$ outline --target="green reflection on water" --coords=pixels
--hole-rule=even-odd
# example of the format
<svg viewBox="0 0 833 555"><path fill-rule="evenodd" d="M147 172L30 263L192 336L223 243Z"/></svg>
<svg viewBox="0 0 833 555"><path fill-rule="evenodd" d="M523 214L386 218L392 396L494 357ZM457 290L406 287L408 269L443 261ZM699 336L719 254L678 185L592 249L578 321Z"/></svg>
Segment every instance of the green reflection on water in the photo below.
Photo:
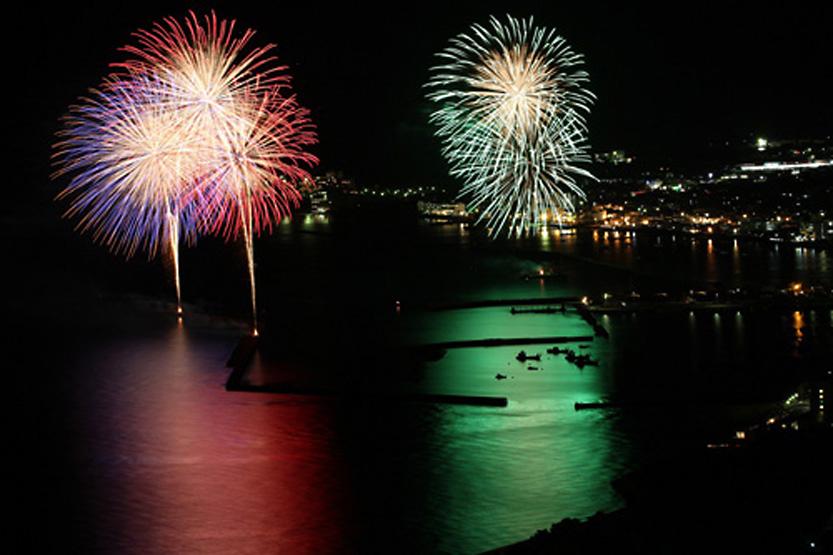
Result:
<svg viewBox="0 0 833 555"><path fill-rule="evenodd" d="M443 408L434 430L436 450L432 455L432 479L428 481L429 495L443 509L430 514L426 525L436 529L442 551L467 553L518 541L562 518L586 516L621 504L610 484L627 465L624 446L608 413L573 410L576 400L594 400L609 394L612 388L607 361L611 343L595 340L582 350L601 360L600 366L581 370L566 361L563 355L547 355L545 345L450 349L441 360L427 364L419 388L425 392L508 397L510 405L505 409L455 406ZM589 327L575 313L511 315L509 307L485 308L411 314L402 320L406 337L416 343L489 338L593 335ZM518 362L514 357L520 349L541 356L541 361ZM496 373L507 375L507 380L496 380Z"/></svg>

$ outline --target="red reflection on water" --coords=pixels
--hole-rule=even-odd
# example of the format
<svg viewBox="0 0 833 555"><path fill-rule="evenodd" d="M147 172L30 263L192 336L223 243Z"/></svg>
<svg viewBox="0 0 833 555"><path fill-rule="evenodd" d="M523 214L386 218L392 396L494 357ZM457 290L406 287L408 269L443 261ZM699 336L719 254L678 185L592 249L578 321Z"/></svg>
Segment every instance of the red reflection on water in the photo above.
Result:
<svg viewBox="0 0 833 555"><path fill-rule="evenodd" d="M344 522L347 513L346 487L336 470L341 465L333 449L332 412L327 403L223 391L222 356L229 346L224 342L192 340L187 330L176 326L166 337L138 340L108 353L98 369L111 381L101 388L102 403L89 432L89 446L97 463L91 468L96 521L93 526L102 536L95 542L109 549L142 552L316 553L333 551L349 543Z"/></svg>

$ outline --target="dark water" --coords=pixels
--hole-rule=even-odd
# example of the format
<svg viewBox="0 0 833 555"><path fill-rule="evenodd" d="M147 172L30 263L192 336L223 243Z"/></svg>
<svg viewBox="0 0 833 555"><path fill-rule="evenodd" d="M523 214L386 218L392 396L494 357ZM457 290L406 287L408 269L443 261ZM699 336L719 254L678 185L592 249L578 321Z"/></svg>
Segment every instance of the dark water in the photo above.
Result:
<svg viewBox="0 0 833 555"><path fill-rule="evenodd" d="M585 516L621 505L610 482L633 468L727 433L766 412L767 404L789 394L805 372L830 360L833 342L830 310L783 313L716 313L603 316L611 340L594 340L589 350L601 365L580 371L560 358L545 355L535 373L513 359L518 347L459 349L424 367L415 388L446 393L508 396L507 409L422 405L224 392L225 360L246 325L245 269L238 248L210 243L183 254L183 283L189 316L181 327L166 314L165 267L140 261L125 263L68 236L37 256L19 244L11 248L20 264L39 268L9 303L32 342L13 381L20 400L13 405L16 475L21 477L22 540L57 551L224 553L390 551L473 553L517 541L561 518ZM379 331L422 342L499 337L587 334L589 328L574 314L512 316L504 307L426 313L420 306L437 301L558 296L722 286L779 288L794 280L831 285L831 253L741 242L646 236L547 236L495 247L456 225L432 226L391 221L331 221L309 217L281 227L273 237L257 242L260 305L264 331L280 349L345 349L343 337L371 337ZM574 411L573 402L601 398L710 400L678 411ZM564 274L563 279L542 282L520 278L544 265ZM336 365L323 373L353 371ZM496 382L497 371L511 378Z"/></svg>

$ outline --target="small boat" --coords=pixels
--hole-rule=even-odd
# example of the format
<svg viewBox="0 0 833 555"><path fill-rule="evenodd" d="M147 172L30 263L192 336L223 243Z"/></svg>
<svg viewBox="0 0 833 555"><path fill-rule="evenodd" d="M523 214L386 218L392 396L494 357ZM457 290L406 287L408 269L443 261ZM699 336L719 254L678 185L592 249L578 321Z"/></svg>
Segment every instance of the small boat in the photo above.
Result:
<svg viewBox="0 0 833 555"><path fill-rule="evenodd" d="M503 380L507 379L507 376L503 374L499 373L497 373L495 377L496 380Z"/></svg>
<svg viewBox="0 0 833 555"><path fill-rule="evenodd" d="M516 359L521 362L524 362L528 360L533 360L540 361L541 359L540 354L530 355L526 354L523 350L516 355Z"/></svg>
<svg viewBox="0 0 833 555"><path fill-rule="evenodd" d="M540 368L536 366L528 366L527 369L529 371L536 371L540 370Z"/></svg>
<svg viewBox="0 0 833 555"><path fill-rule="evenodd" d="M585 366L598 366L598 361L591 358L590 355L583 354L574 357L571 359L568 358L568 361L572 362L581 369Z"/></svg>

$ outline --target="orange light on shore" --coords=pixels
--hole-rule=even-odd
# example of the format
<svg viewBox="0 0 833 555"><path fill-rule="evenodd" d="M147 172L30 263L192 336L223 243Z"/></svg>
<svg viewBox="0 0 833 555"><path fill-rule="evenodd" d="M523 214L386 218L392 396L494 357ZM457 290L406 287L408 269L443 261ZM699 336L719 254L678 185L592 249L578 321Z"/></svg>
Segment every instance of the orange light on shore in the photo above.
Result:
<svg viewBox="0 0 833 555"><path fill-rule="evenodd" d="M257 328L253 329L253 337L258 337L259 335L259 333L257 329L255 329Z"/></svg>

